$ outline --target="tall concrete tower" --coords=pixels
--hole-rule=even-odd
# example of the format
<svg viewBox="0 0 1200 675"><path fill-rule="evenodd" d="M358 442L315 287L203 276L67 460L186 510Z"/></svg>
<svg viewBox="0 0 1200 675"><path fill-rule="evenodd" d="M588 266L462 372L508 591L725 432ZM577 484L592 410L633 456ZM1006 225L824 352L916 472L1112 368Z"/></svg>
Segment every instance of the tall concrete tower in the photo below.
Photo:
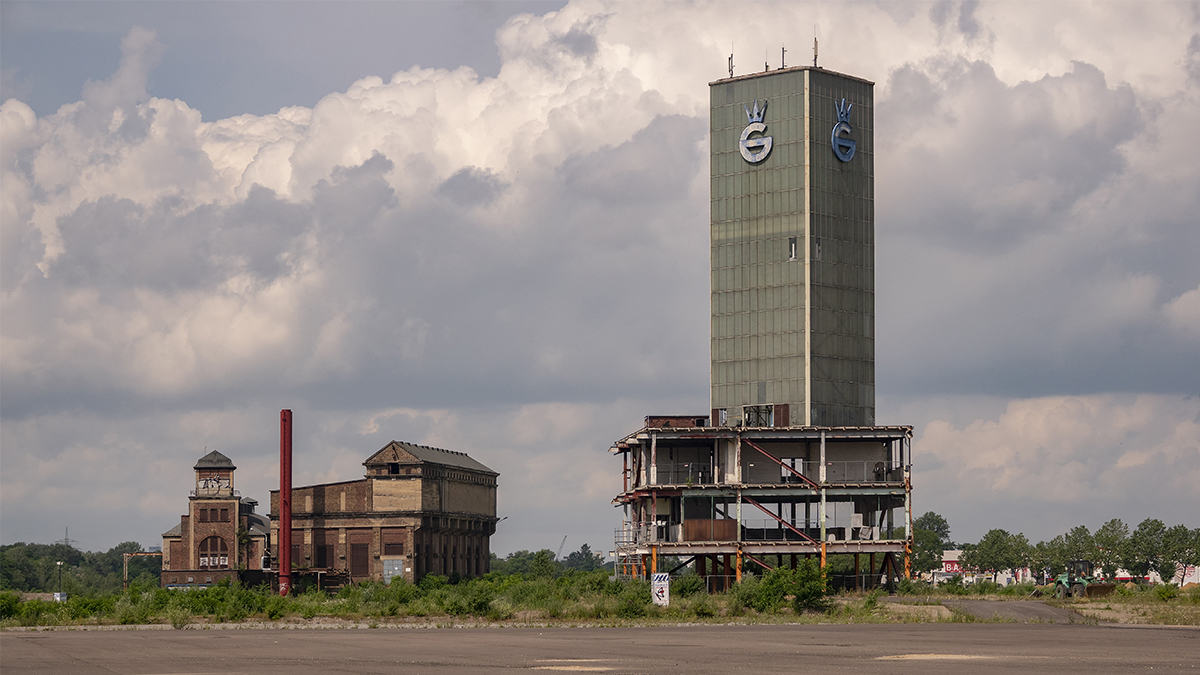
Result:
<svg viewBox="0 0 1200 675"><path fill-rule="evenodd" d="M873 82L812 67L795 67L710 82L711 184L711 424L719 426L874 426L874 316Z"/></svg>

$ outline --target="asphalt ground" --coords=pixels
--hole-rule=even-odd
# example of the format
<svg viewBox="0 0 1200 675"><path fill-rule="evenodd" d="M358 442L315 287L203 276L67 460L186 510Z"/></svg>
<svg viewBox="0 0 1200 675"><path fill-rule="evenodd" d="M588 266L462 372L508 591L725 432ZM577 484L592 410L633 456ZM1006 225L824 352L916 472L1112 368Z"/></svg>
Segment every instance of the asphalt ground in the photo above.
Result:
<svg viewBox="0 0 1200 675"><path fill-rule="evenodd" d="M154 675L392 674L444 674L569 672L683 674L850 672L863 674L994 673L1200 673L1200 631L1191 628L989 623L983 624L735 625L662 626L623 628L448 628L38 631L0 633L0 668L4 675L55 673Z"/></svg>

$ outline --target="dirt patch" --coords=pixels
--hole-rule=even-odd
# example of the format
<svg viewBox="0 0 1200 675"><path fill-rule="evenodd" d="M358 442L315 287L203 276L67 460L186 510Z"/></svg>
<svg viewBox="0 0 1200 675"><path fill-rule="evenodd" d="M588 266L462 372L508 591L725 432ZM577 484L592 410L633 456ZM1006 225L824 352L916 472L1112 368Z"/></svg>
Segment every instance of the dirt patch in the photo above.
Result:
<svg viewBox="0 0 1200 675"><path fill-rule="evenodd" d="M926 622L934 622L948 620L951 616L950 610L942 605L923 605L892 603L884 603L883 605L887 612L898 619L905 621Z"/></svg>

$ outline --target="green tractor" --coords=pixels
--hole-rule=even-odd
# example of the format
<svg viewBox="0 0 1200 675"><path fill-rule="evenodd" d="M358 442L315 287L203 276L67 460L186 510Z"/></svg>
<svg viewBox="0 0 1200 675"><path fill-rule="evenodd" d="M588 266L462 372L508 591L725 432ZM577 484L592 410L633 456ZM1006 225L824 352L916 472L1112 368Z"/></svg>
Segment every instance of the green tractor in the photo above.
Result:
<svg viewBox="0 0 1200 675"><path fill-rule="evenodd" d="M1073 560L1067 563L1067 571L1055 578L1055 597L1060 598L1073 597L1077 598L1090 597L1101 597L1112 593L1115 588L1115 584L1110 582L1101 582L1097 577L1093 576L1093 565L1091 561L1083 560Z"/></svg>

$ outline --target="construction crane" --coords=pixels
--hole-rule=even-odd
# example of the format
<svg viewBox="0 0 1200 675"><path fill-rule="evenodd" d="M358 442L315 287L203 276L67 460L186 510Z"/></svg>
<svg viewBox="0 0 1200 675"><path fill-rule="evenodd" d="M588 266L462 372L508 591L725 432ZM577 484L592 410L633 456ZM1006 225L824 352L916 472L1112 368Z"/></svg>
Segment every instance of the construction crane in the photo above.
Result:
<svg viewBox="0 0 1200 675"><path fill-rule="evenodd" d="M554 559L557 561L561 558L561 555L567 539L567 535L564 535L562 541L559 546Z"/></svg>

